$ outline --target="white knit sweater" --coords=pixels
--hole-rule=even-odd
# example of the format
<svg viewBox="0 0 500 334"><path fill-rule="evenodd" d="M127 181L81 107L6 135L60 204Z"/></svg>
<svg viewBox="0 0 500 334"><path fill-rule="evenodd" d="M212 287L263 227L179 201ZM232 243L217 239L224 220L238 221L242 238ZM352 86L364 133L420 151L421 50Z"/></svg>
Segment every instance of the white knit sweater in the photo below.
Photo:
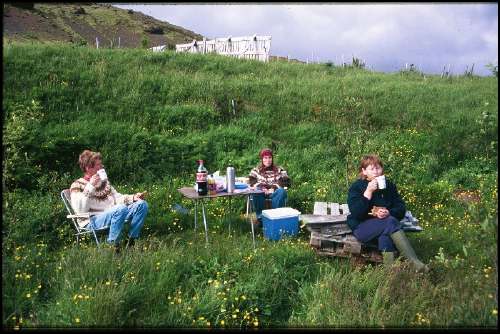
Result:
<svg viewBox="0 0 500 334"><path fill-rule="evenodd" d="M107 180L94 187L91 183L83 178L80 178L73 182L70 188L71 198L71 204L76 214L85 213L90 213L91 216L101 213L118 204L123 204L127 205L133 203L133 195L126 195L118 193ZM89 223L89 219L85 218L78 218L78 224L83 227Z"/></svg>

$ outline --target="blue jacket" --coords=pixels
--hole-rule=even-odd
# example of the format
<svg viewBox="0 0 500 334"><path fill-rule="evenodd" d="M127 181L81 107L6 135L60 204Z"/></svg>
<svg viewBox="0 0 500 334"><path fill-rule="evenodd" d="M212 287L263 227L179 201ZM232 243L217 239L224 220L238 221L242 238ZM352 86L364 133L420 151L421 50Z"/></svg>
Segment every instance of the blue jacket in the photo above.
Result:
<svg viewBox="0 0 500 334"><path fill-rule="evenodd" d="M406 210L405 204L398 192L395 184L388 180L386 180L386 189L373 191L372 200L368 200L363 194L368 186L368 180L359 179L353 183L349 189L347 202L350 212L347 218L347 223L353 232L359 224L368 219L373 218L374 217L368 214L372 210L373 206L382 206L387 208L392 216L400 220L404 217Z"/></svg>

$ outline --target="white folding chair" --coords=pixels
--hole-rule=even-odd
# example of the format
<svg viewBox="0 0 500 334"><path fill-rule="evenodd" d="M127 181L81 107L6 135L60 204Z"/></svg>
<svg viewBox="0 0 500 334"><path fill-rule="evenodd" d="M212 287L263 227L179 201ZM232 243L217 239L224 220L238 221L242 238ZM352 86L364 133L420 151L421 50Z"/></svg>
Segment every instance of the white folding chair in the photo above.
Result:
<svg viewBox="0 0 500 334"><path fill-rule="evenodd" d="M92 229L88 223L85 227L81 227L78 223L78 218L90 218L90 213L86 213L76 214L71 205L70 194L70 189L65 189L61 191L61 197L69 214L67 218L71 219L72 222L76 231L75 235L77 239L77 244L79 244L79 239L81 235L89 234L93 234L93 235L98 246L101 246L98 239L96 233L97 232L105 231L109 229L109 226L104 227L99 229Z"/></svg>

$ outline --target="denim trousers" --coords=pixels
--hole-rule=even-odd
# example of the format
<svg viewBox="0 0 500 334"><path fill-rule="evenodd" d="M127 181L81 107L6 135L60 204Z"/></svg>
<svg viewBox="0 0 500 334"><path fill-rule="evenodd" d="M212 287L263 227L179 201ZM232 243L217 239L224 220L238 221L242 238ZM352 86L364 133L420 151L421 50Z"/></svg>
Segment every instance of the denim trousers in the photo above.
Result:
<svg viewBox="0 0 500 334"><path fill-rule="evenodd" d="M399 230L400 226L399 222L394 216L389 216L383 219L375 218L370 218L359 224L353 232L354 236L360 241L364 243L374 239L378 237L378 247L379 251L392 252L396 251L395 245L390 236L393 233Z"/></svg>
<svg viewBox="0 0 500 334"><path fill-rule="evenodd" d="M129 238L138 238L148 211L148 203L142 199L127 206L123 204L116 205L100 214L90 217L90 227L97 229L108 226L110 227L107 243L118 243L120 235L123 229L125 221L130 221Z"/></svg>
<svg viewBox="0 0 500 334"><path fill-rule="evenodd" d="M268 196L268 198L271 198L272 204L272 209L283 207L286 205L287 191L283 188L277 188L273 193ZM261 214L265 204L266 195L262 193L263 194L252 195L252 201L254 210L257 216L257 218L261 218Z"/></svg>

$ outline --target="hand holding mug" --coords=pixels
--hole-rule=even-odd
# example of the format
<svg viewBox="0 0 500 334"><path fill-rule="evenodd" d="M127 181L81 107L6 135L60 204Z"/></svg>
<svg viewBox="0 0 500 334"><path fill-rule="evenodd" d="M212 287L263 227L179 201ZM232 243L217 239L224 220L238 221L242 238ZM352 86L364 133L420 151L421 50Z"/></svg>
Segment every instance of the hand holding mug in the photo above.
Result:
<svg viewBox="0 0 500 334"><path fill-rule="evenodd" d="M144 199L146 197L147 193L147 191L143 191L145 192L139 192L135 194L134 193L133 200L134 202L139 200L140 199Z"/></svg>
<svg viewBox="0 0 500 334"><path fill-rule="evenodd" d="M89 182L95 187L99 185L101 181L101 179L97 173L95 174L90 178Z"/></svg>
<svg viewBox="0 0 500 334"><path fill-rule="evenodd" d="M366 190L370 191L368 192L373 192L378 189L378 182L376 178L374 179L369 182Z"/></svg>

